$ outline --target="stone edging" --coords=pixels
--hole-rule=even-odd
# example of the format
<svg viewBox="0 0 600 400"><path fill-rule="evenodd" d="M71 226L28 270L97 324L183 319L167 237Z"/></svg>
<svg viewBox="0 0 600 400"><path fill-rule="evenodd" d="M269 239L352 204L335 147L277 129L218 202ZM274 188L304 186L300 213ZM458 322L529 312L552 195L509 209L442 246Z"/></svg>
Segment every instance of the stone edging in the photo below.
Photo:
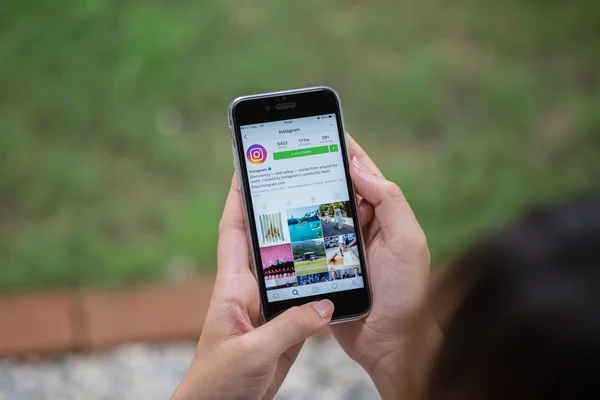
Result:
<svg viewBox="0 0 600 400"><path fill-rule="evenodd" d="M184 339L197 339L201 331L208 307L213 285L214 276L181 284L153 285L115 291L88 290L8 295L0 297L0 356L18 356L92 350L123 343L142 341L151 342Z"/></svg>

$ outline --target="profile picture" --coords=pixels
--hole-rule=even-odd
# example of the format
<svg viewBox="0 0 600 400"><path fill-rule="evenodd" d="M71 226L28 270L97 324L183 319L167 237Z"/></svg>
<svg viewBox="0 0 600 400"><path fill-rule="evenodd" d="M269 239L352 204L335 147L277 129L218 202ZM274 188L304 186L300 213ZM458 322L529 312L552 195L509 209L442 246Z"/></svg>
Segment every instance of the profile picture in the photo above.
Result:
<svg viewBox="0 0 600 400"><path fill-rule="evenodd" d="M286 211L287 217L287 223L290 235L290 241L293 242L308 240L313 239L323 238L323 233L321 227L321 222L319 218L319 206L309 206L298 208L290 209Z"/></svg>
<svg viewBox="0 0 600 400"><path fill-rule="evenodd" d="M324 237L336 236L337 235L353 233L355 232L354 223L354 218L349 211L349 202L337 202L333 203L325 204L319 206L319 216L321 223Z"/></svg>
<svg viewBox="0 0 600 400"><path fill-rule="evenodd" d="M249 162L255 165L259 165L265 162L267 157L267 153L265 148L259 144L253 144L247 149L246 156Z"/></svg>

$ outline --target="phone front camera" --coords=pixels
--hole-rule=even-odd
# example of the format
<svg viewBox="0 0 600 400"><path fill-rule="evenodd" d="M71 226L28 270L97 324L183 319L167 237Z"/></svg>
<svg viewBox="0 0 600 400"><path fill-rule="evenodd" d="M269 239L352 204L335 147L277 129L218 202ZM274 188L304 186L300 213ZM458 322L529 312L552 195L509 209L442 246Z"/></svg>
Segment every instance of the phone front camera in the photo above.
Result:
<svg viewBox="0 0 600 400"><path fill-rule="evenodd" d="M271 106L267 105L266 107L265 105L265 111L270 111L271 110Z"/></svg>

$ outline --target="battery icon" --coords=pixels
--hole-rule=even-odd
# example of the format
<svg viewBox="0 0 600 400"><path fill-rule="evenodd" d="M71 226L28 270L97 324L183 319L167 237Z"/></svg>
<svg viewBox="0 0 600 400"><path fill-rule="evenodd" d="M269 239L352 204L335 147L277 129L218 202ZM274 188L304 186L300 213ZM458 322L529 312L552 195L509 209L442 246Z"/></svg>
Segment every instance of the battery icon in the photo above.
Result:
<svg viewBox="0 0 600 400"><path fill-rule="evenodd" d="M332 115L329 115L329 118L332 118Z"/></svg>

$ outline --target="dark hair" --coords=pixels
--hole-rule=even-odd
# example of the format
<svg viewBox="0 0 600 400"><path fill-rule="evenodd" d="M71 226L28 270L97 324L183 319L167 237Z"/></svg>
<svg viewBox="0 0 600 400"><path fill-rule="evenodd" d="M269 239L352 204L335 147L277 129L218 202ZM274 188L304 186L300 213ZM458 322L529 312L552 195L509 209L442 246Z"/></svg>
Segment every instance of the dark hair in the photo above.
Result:
<svg viewBox="0 0 600 400"><path fill-rule="evenodd" d="M446 323L441 327L444 337L428 379L425 398L429 400L446 399L565 399L600 398L600 387L597 374L600 369L600 197L589 197L566 204L527 212L520 220L475 245L457 261L442 284L453 289L460 298Z"/></svg>

